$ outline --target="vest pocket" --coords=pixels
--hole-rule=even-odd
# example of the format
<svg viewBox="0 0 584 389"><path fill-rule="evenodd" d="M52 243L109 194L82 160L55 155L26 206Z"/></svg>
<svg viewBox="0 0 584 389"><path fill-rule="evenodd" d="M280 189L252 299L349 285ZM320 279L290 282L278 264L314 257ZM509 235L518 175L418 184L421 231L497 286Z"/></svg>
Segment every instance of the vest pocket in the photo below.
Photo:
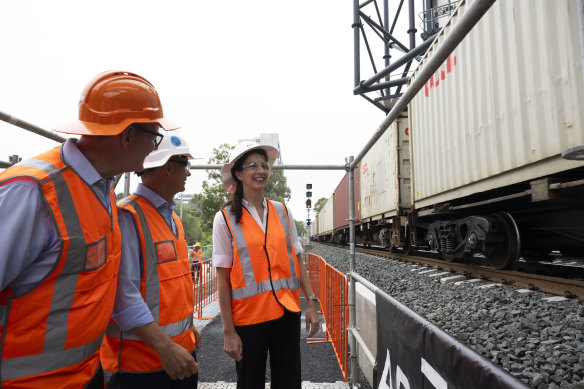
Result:
<svg viewBox="0 0 584 389"><path fill-rule="evenodd" d="M85 266L85 271L89 271L97 269L106 263L107 257L107 236L104 236L103 238L93 243L88 244L86 247L87 252Z"/></svg>
<svg viewBox="0 0 584 389"><path fill-rule="evenodd" d="M176 249L172 240L166 241L156 242L155 245L157 253L157 260L159 264L164 262L175 261L177 260L177 254Z"/></svg>

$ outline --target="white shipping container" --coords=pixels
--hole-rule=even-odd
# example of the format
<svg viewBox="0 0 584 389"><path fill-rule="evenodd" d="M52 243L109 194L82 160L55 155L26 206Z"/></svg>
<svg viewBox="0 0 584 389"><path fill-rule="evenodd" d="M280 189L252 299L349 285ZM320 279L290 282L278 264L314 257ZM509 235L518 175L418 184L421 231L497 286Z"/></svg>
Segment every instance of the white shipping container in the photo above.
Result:
<svg viewBox="0 0 584 389"><path fill-rule="evenodd" d="M334 227L333 221L334 213L333 209L334 203L334 193L327 201L319 213L319 235L324 233L328 234L332 232Z"/></svg>
<svg viewBox="0 0 584 389"><path fill-rule="evenodd" d="M371 218L375 219L383 213L386 216L390 216L396 213L398 196L397 185L397 133L398 129L404 132L408 124L407 119L398 119L392 123L384 133L365 155L361 162L360 190L361 202L361 219Z"/></svg>
<svg viewBox="0 0 584 389"><path fill-rule="evenodd" d="M578 0L505 0L496 2L458 46L410 104L413 171L412 193L416 208L422 207L483 191L533 179L584 165L580 162L562 160L561 151L584 144L584 87L578 12ZM411 78L414 79L432 54L440 45L473 1L463 0L443 30L433 43Z"/></svg>
<svg viewBox="0 0 584 389"><path fill-rule="evenodd" d="M317 222L316 217L311 224L310 227L310 236L313 237L317 235Z"/></svg>

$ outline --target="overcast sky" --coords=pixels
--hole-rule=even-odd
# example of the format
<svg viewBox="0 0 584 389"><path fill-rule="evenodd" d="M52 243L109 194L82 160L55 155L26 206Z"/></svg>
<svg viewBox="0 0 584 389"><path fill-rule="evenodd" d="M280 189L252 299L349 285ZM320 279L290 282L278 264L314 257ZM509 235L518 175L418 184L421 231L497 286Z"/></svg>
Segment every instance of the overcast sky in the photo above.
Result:
<svg viewBox="0 0 584 389"><path fill-rule="evenodd" d="M223 143L236 144L238 139L254 137L262 133L278 133L284 164L343 164L346 156L359 154L384 118L384 113L362 98L353 94L353 59L352 0L282 0L148 1L143 0L61 1L0 0L0 33L2 55L0 65L0 110L48 130L54 125L76 119L78 99L85 84L95 75L106 70L115 69L136 72L152 82L160 94L165 115L179 123L198 163L206 163L213 149ZM313 203L320 197L330 197L345 171L285 171L292 194L289 204L297 221L305 218L305 184L313 183ZM0 161L8 161L8 155L17 154L24 158L33 156L58 144L1 121ZM194 171L188 182L186 193L198 193L206 176L205 171ZM369 78L373 73L364 62L361 79ZM132 189L138 179L132 175Z"/></svg>

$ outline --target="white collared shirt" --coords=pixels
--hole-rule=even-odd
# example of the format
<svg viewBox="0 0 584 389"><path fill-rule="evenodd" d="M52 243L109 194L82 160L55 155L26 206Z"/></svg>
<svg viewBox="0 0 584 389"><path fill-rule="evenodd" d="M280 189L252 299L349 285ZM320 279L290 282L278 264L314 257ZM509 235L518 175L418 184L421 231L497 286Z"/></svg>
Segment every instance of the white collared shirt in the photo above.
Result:
<svg viewBox="0 0 584 389"><path fill-rule="evenodd" d="M234 258L232 237L221 211L218 211L214 217L213 226L213 267L231 268L233 265L233 258ZM267 201L264 197L263 203L264 207L263 216L263 221L259 218L259 213L255 206L242 198L242 204L249 212L258 225L265 233L266 229L267 216L268 210ZM291 239L293 243L295 252L297 254L303 253L303 249L298 237L296 226L293 215L288 207L288 216L290 223Z"/></svg>

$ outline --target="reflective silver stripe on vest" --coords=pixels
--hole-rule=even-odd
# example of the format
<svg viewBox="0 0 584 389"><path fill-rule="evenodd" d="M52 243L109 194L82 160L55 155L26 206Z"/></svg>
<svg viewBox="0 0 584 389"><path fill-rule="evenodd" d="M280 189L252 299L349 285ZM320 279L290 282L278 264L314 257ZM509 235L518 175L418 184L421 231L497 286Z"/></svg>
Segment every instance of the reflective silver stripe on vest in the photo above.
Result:
<svg viewBox="0 0 584 389"><path fill-rule="evenodd" d="M86 245L79 218L74 205L71 193L63 176L53 165L40 160L26 160L21 165L38 168L53 175L40 182L41 185L53 180L60 210L70 239L70 246L61 272L55 281L55 286L50 311L47 318L46 325L45 343L42 354L6 359L2 360L1 373L2 379L10 379L39 374L66 367L82 361L93 355L100 347L102 336L85 345L65 350L67 332L68 314L72 306L75 294L71 292L76 289L78 274L84 271L86 252Z"/></svg>
<svg viewBox="0 0 584 389"><path fill-rule="evenodd" d="M50 163L46 161L33 158L31 158L20 162L14 165L15 166L28 167L44 171L49 175L54 174L58 170L55 166Z"/></svg>
<svg viewBox="0 0 584 389"><path fill-rule="evenodd" d="M290 229L287 213L283 204L279 202L273 202L268 200L274 207L279 218L282 226L285 232L286 238L287 251L289 259L291 274L291 279L296 279L296 276L294 262L294 255L293 255L291 238Z"/></svg>
<svg viewBox="0 0 584 389"><path fill-rule="evenodd" d="M169 337L174 337L179 335L185 332L190 329L193 325L193 317L191 313L188 316L181 320L174 323L171 323L164 326L160 326ZM140 338L129 331L121 331L118 325L114 322L109 322L106 332L106 336L134 340L141 340Z"/></svg>
<svg viewBox="0 0 584 389"><path fill-rule="evenodd" d="M291 278L274 280L271 284L270 280L265 280L258 283L256 282L249 252L241 226L241 224L236 222L235 216L231 211L230 205L224 209L224 213L228 218L233 239L239 256L244 278L245 286L240 288L232 289L231 294L233 300L251 297L264 292L272 290L272 284L275 291L283 289L297 290L300 285L300 281L296 276L294 264L294 259L288 222L284 206L280 203L269 201L275 208L282 227L285 231L287 244L286 245L290 268Z"/></svg>
<svg viewBox="0 0 584 389"><path fill-rule="evenodd" d="M129 205L135 210L141 227L145 245L146 255L145 261L146 263L146 286L144 299L154 318L155 323L159 323L159 298L160 294L159 289L159 281L157 259L157 254L152 236L146 220L146 217L142 209L135 198L126 198L119 203Z"/></svg>

